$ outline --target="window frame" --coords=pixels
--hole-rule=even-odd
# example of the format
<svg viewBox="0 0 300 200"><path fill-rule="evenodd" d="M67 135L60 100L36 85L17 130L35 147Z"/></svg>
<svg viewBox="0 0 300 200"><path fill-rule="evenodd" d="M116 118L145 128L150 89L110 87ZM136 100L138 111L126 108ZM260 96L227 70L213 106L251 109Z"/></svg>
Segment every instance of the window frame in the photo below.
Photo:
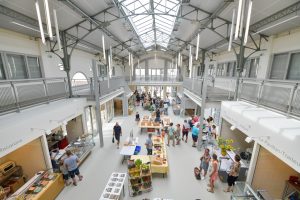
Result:
<svg viewBox="0 0 300 200"><path fill-rule="evenodd" d="M23 79L38 79L45 78L44 68L41 61L42 60L40 55L28 54L15 52L9 51L0 51L1 58L3 63L4 73L5 79L2 80L19 80L17 79L12 79L12 78L9 73L9 68L8 57L6 57L10 54L11 55L23 56L24 57L25 69L26 78ZM39 65L41 76L42 77L36 78L32 78L31 76L29 67L28 62L28 57L33 57L37 58Z"/></svg>
<svg viewBox="0 0 300 200"><path fill-rule="evenodd" d="M297 80L292 80L287 77L288 75L291 59L292 54L295 54L300 53L300 50L295 50L293 51L288 51L280 52L272 54L272 58L270 59L272 59L269 66L267 76L268 79L275 80L282 80L291 81L295 81ZM283 79L272 79L271 76L272 69L273 67L274 59L276 55L280 55L281 54L287 54L288 56L287 60L285 64L285 71Z"/></svg>

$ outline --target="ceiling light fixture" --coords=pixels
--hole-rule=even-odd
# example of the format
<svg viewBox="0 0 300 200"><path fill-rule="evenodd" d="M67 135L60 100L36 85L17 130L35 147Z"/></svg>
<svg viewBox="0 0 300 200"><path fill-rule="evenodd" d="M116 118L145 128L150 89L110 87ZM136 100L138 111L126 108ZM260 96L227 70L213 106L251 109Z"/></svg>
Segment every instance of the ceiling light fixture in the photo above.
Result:
<svg viewBox="0 0 300 200"><path fill-rule="evenodd" d="M53 35L52 30L51 19L50 15L49 6L48 0L44 0L44 5L46 18L47 24L47 28L50 39L51 40L53 40Z"/></svg>
<svg viewBox="0 0 300 200"><path fill-rule="evenodd" d="M253 34L254 35L255 35L262 32L270 29L277 26L287 22L296 18L300 16L297 15L295 16L294 16L283 21L277 23L268 27L258 31Z"/></svg>
<svg viewBox="0 0 300 200"><path fill-rule="evenodd" d="M148 52L152 50L153 49L147 49L146 51Z"/></svg>
<svg viewBox="0 0 300 200"><path fill-rule="evenodd" d="M106 60L106 54L105 49L106 51L105 46L105 42L104 35L102 35L102 40L103 54L104 60Z"/></svg>
<svg viewBox="0 0 300 200"><path fill-rule="evenodd" d="M242 8L243 0L239 0L238 8L237 17L235 33L235 40L237 40L239 35L239 30L241 19L241 12Z"/></svg>
<svg viewBox="0 0 300 200"><path fill-rule="evenodd" d="M251 143L255 138L259 138L266 137L268 139L270 139L270 136L259 136L251 137L249 136L245 138L245 140L247 143Z"/></svg>
<svg viewBox="0 0 300 200"><path fill-rule="evenodd" d="M232 47L233 34L234 28L235 14L235 9L233 9L232 21L231 25L230 36L228 48L229 53L230 52Z"/></svg>
<svg viewBox="0 0 300 200"><path fill-rule="evenodd" d="M198 55L199 45L200 39L200 35L198 32L197 38L197 42L196 51L196 55L195 60L198 60Z"/></svg>
<svg viewBox="0 0 300 200"><path fill-rule="evenodd" d="M239 37L243 37L242 36L244 25L244 21L245 9L246 1L248 0L243 0L242 4L241 17L239 31Z"/></svg>
<svg viewBox="0 0 300 200"><path fill-rule="evenodd" d="M40 9L38 1L36 0L35 4L36 12L37 14L39 27L42 41L43 44L45 44L45 39L43 27L41 17Z"/></svg>
<svg viewBox="0 0 300 200"><path fill-rule="evenodd" d="M13 21L10 23L26 28L32 30L36 32L40 32L39 33L41 32L39 30L25 25L14 21Z"/></svg>
<svg viewBox="0 0 300 200"><path fill-rule="evenodd" d="M54 21L56 33L56 39L58 43L58 46L60 52L61 50L61 44L59 30L58 26L57 13L55 9L53 11Z"/></svg>
<svg viewBox="0 0 300 200"><path fill-rule="evenodd" d="M246 26L244 40L244 45L248 44L247 43L249 31L250 23L252 8L252 4L253 4L252 0L249 0L248 10L247 17Z"/></svg>

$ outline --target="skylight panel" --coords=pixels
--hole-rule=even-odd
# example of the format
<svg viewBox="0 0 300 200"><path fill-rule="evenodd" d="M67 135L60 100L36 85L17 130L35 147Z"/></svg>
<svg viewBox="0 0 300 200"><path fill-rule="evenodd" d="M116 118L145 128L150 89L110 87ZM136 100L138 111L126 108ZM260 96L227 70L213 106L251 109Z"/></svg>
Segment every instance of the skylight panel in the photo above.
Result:
<svg viewBox="0 0 300 200"><path fill-rule="evenodd" d="M149 0L118 0L124 13L127 15L129 20L135 31L140 38L145 48L149 47L155 44L158 44L166 48L167 48L174 26L175 21L177 16L180 5L181 0L153 0L153 6L150 5L151 1ZM150 15L150 13L154 13L154 15Z"/></svg>

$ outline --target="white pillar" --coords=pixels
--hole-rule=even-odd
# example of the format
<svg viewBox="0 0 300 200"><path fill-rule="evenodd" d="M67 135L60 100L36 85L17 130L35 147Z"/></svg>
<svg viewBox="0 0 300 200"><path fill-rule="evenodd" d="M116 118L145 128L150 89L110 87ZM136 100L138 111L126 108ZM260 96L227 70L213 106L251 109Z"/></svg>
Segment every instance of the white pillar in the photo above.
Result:
<svg viewBox="0 0 300 200"><path fill-rule="evenodd" d="M260 145L255 141L253 148L251 159L248 171L246 182L247 183L251 186L253 179L254 174L257 162L258 155L260 150Z"/></svg>

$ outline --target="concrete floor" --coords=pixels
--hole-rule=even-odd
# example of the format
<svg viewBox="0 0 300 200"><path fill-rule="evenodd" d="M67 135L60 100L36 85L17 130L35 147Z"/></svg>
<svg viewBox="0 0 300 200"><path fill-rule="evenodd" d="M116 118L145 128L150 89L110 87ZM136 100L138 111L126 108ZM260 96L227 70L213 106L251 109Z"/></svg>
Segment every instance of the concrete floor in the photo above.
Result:
<svg viewBox="0 0 300 200"><path fill-rule="evenodd" d="M190 137L188 143L182 143L178 146L174 147L167 147L167 151L169 164L169 172L168 176L164 178L158 175L153 176L153 189L150 193L145 193L139 196L133 197L129 196L127 179L125 185L125 200L132 199L140 200L146 198L152 199L155 198L165 198L177 200L193 200L197 199L206 200L215 200L213 199L223 200L230 199L230 194L222 192L227 185L218 180L216 184L215 193L211 193L207 192L208 177L205 179L200 181L195 179L193 172L194 167L199 165L200 161L200 157L203 153L192 147L192 142ZM125 163L121 164L122 158L119 153L121 151L115 147L117 146L111 142L112 138L112 128L117 120L123 128L123 136L121 137L121 141L126 139L133 128L134 136L139 137L139 143L142 147L141 156L147 153L144 145L146 137L146 134L141 135L138 126L134 120L135 114L130 116L114 118L111 123L105 124L103 128L104 134L104 148L99 148L99 138L95 138L96 145L90 155L80 167L80 170L84 178L77 186L68 186L61 192L57 199L60 200L98 200L100 197L112 172L127 172L127 167ZM169 106L169 115L174 123L183 123L183 118L173 115L172 108ZM140 116L149 115L149 111L145 111L140 107L136 108L140 112Z"/></svg>

